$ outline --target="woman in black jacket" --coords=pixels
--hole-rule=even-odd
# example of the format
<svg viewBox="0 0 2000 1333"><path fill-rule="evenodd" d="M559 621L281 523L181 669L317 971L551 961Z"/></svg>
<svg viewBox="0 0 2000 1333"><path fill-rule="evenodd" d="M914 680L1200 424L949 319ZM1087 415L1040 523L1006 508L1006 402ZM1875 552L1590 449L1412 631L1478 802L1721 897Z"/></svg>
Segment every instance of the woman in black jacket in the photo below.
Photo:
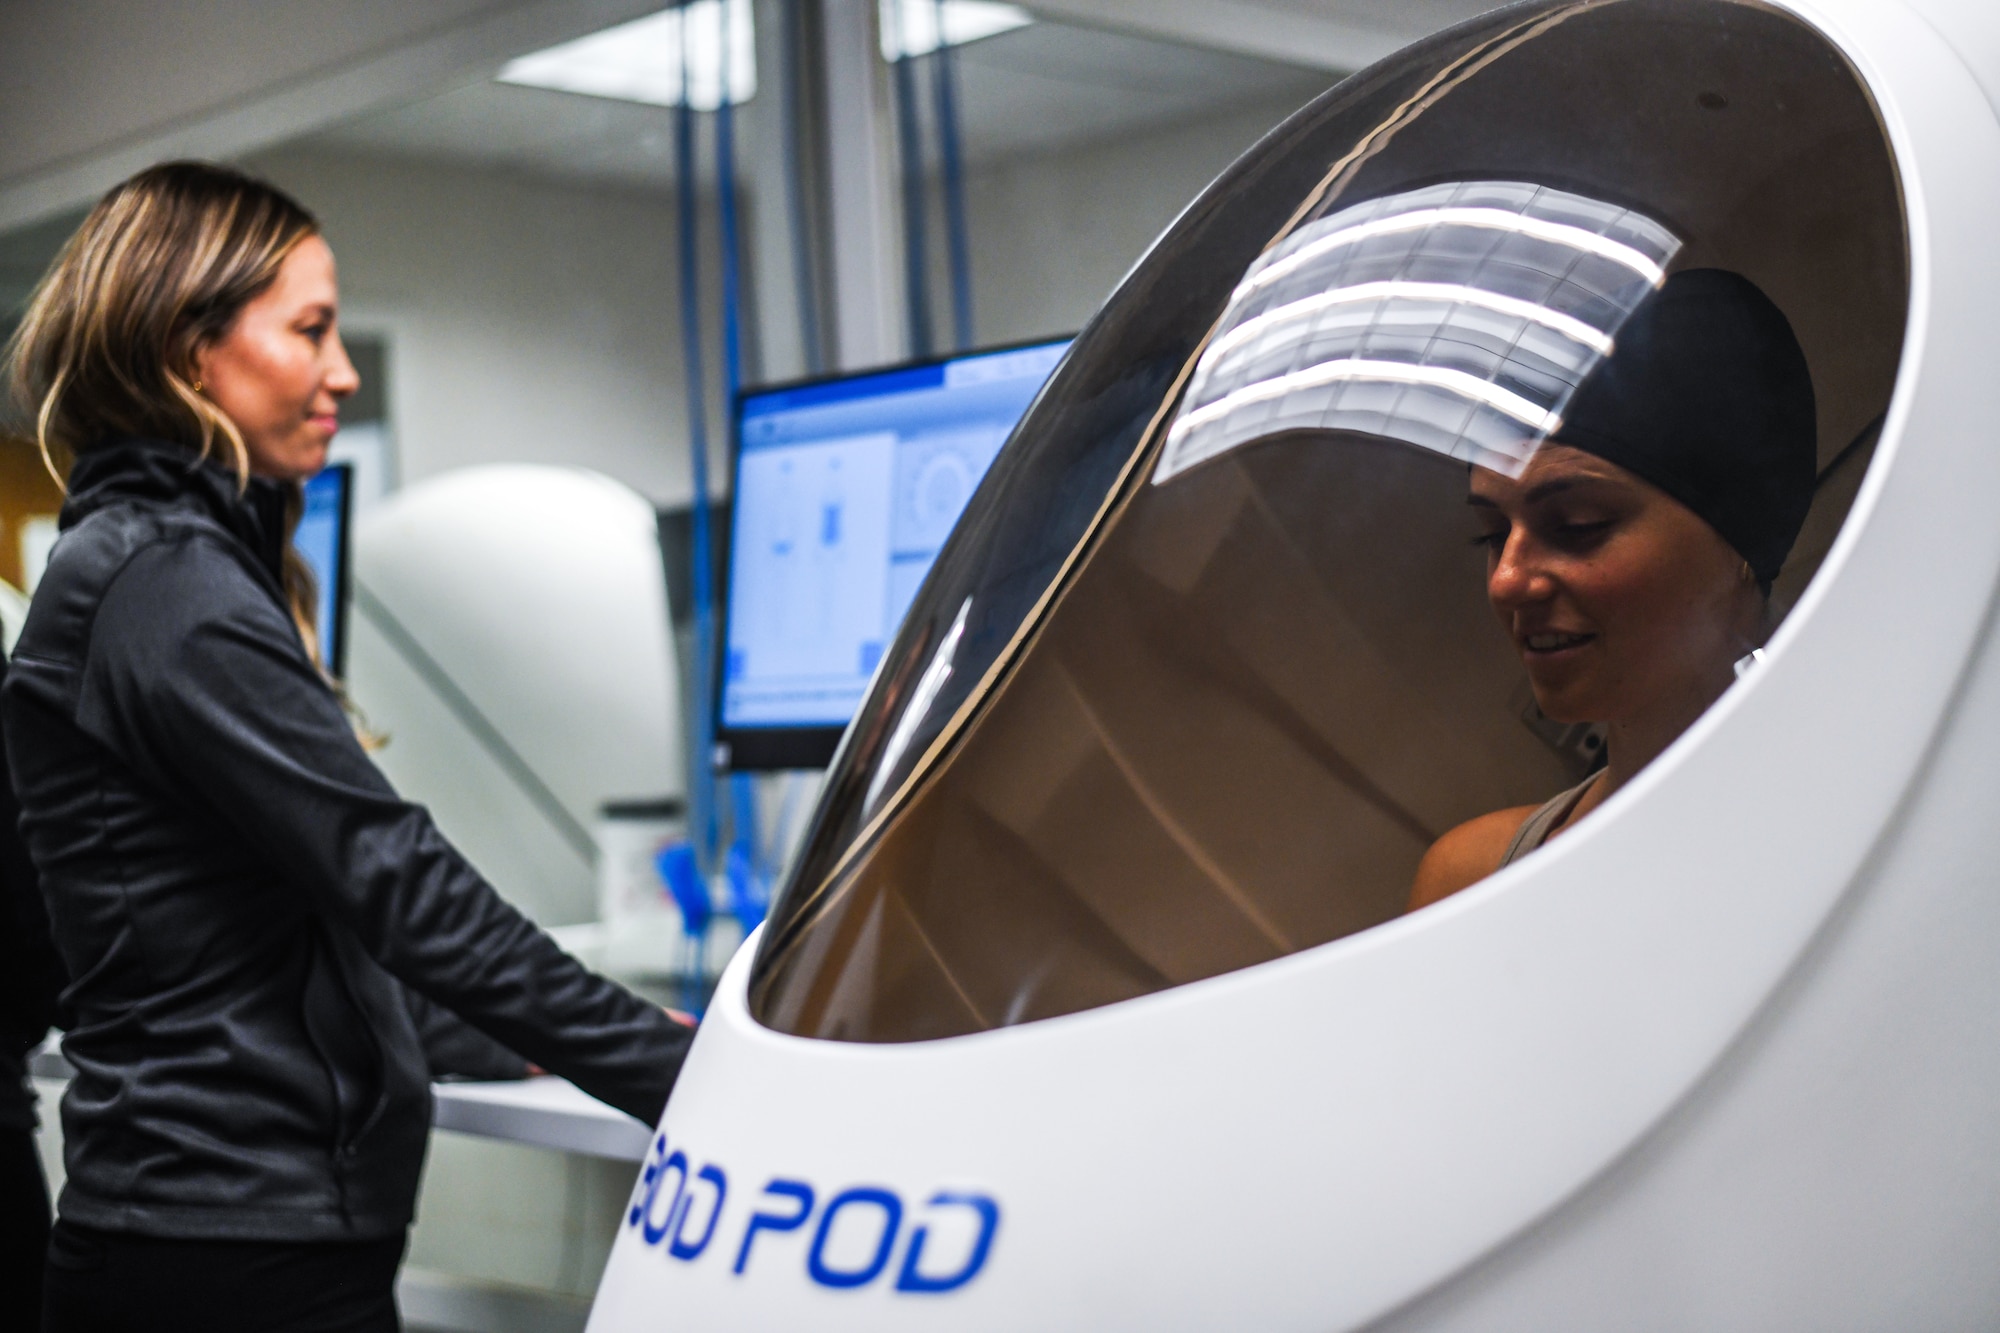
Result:
<svg viewBox="0 0 2000 1333"><path fill-rule="evenodd" d="M649 1123L660 1114L692 1035L660 1010L580 966L495 893L368 759L312 655L306 581L288 543L303 480L323 465L340 403L359 383L339 341L333 259L311 215L275 189L225 168L181 162L147 170L112 191L87 218L37 292L11 351L16 394L37 413L43 447L75 455L58 539L0 697L24 833L41 878L76 1017L63 1046L77 1072L62 1103L67 1174L50 1251L44 1329L394 1330L391 1285L411 1214L431 1116L425 1036L448 1037L453 1014L484 1033L487 1061L495 1041Z"/></svg>

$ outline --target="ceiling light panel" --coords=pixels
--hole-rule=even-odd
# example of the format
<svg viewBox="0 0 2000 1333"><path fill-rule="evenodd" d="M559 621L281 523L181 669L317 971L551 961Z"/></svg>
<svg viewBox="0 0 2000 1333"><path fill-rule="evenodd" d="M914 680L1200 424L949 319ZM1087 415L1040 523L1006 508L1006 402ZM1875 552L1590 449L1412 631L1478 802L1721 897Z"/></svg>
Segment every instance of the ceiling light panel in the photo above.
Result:
<svg viewBox="0 0 2000 1333"><path fill-rule="evenodd" d="M1033 21L1031 15L1019 6L985 0L886 0L879 0L879 19L883 57L890 61L929 54L942 45L961 45L1028 25Z"/></svg>
<svg viewBox="0 0 2000 1333"><path fill-rule="evenodd" d="M500 82L658 106L679 106L684 101L683 70L687 71L685 98L696 110L711 111L721 105L726 57L730 102L746 103L756 92L755 36L750 0L693 0L685 6L666 10L513 60L497 76Z"/></svg>

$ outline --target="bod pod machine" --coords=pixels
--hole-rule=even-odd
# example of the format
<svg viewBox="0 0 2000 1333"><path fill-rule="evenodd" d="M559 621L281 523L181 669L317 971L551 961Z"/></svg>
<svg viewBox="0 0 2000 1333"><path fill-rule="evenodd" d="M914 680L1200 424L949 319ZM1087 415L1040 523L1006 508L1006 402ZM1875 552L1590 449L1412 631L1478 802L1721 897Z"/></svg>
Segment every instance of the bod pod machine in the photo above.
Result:
<svg viewBox="0 0 2000 1333"><path fill-rule="evenodd" d="M805 847L761 935L731 963L636 1186L593 1312L592 1329L1140 1329L1988 1327L2000 1316L2000 1058L1995 753L2000 697L1987 614L2000 574L1987 303L2000 286L1990 222L2000 177L2000 27L1971 3L1589 0L1518 5L1448 31L1351 79L1269 135L1187 209L1084 332L983 483L929 577L835 761ZM1655 415L1626 411L1621 459L1715 551L1735 550L1760 643L1664 736L1657 756L1554 840L1432 907L1405 910L1429 850L1501 810L1521 815L1631 753L1631 726L1562 704L1551 666L1597 631L1523 637L1507 618L1490 499L1590 452L1604 386L1655 374ZM1683 321L1678 362L1656 351L1681 293L1727 287L1769 337L1740 344L1722 314ZM1784 426L1800 467L1767 493L1752 462ZM1608 520L1583 519L1549 539L1587 566Z"/></svg>

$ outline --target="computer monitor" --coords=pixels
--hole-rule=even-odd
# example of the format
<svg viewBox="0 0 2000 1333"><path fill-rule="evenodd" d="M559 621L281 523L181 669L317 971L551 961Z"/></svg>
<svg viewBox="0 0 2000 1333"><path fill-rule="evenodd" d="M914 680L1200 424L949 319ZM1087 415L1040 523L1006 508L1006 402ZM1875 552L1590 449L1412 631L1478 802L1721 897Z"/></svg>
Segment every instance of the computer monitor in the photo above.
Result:
<svg viewBox="0 0 2000 1333"><path fill-rule="evenodd" d="M349 573L348 542L353 474L348 463L330 464L305 484L304 510L292 541L314 573L319 595L315 621L324 666L336 677L343 676Z"/></svg>
<svg viewBox="0 0 2000 1333"><path fill-rule="evenodd" d="M736 402L736 457L716 730L720 763L737 770L823 766L830 759L904 613L983 474L1069 345L1063 338L878 371L743 393Z"/></svg>

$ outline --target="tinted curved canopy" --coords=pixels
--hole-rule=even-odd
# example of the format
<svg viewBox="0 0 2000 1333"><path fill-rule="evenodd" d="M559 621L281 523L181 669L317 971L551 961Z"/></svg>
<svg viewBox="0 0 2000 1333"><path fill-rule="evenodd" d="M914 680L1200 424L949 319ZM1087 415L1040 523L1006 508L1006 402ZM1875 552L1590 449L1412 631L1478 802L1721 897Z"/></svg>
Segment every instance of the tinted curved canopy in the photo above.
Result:
<svg viewBox="0 0 2000 1333"><path fill-rule="evenodd" d="M1811 374L1819 462L1810 512L1771 593L1780 616L1812 577L1853 499L1896 375L1907 308L1906 241L1895 166L1872 102L1850 66L1825 39L1781 10L1729 0L1589 0L1516 6L1442 34L1349 80L1277 129L1196 200L1087 328L999 457L917 599L836 759L807 844L769 919L750 984L753 1014L784 1033L857 1041L932 1039L1086 1009L1265 961L1371 927L1402 911L1419 858L1442 833L1482 812L1544 801L1591 771L1601 739L1592 728L1542 717L1513 644L1498 632L1466 518L1468 463L1516 475L1537 452L1634 312L1683 269L1723 269L1748 278L1789 320Z"/></svg>

